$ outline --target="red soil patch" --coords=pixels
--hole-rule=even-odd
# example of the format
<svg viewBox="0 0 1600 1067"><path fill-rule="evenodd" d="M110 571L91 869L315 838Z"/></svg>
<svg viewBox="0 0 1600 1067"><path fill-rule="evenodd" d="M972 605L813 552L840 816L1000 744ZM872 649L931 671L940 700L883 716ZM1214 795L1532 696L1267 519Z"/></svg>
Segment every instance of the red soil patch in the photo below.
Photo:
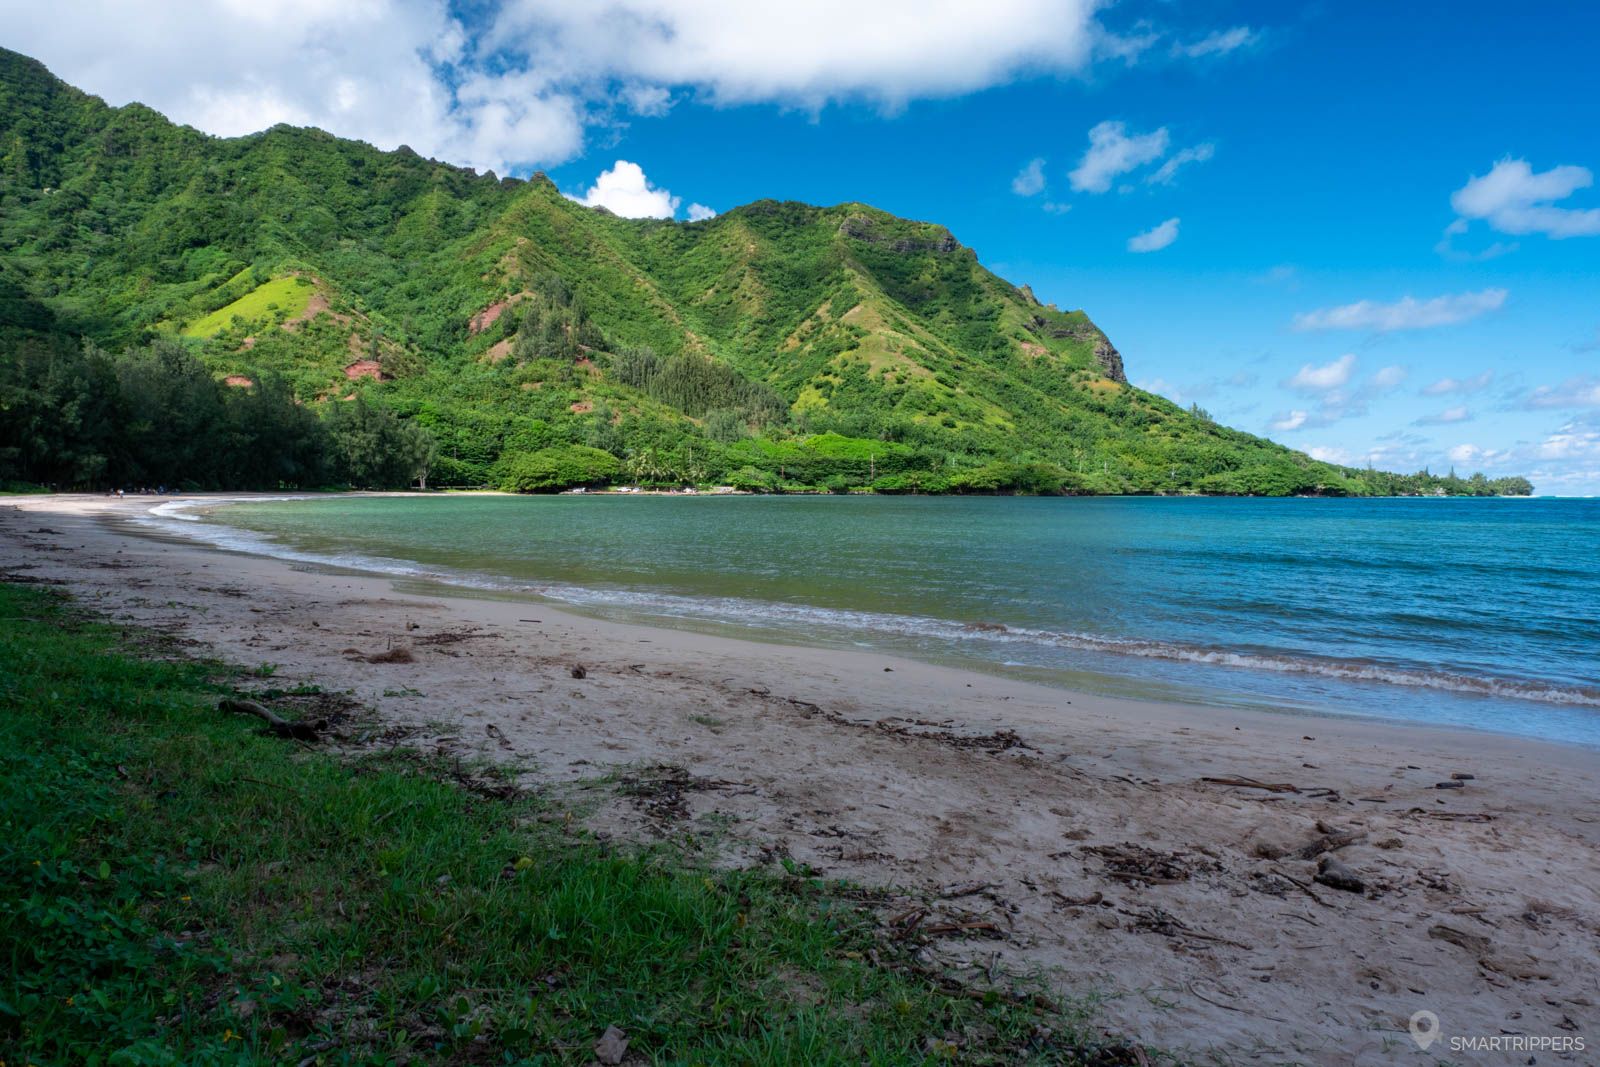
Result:
<svg viewBox="0 0 1600 1067"><path fill-rule="evenodd" d="M389 380L389 376L383 373L380 363L374 360L367 359L353 362L344 367L344 375L349 380L356 380L362 378L369 378L379 381Z"/></svg>
<svg viewBox="0 0 1600 1067"><path fill-rule="evenodd" d="M247 351L253 349L256 343L256 339L253 335L245 337L241 343L241 349Z"/></svg>
<svg viewBox="0 0 1600 1067"><path fill-rule="evenodd" d="M506 338L491 346L485 353L483 358L489 363L497 363L507 358L510 354L512 346L512 339Z"/></svg>
<svg viewBox="0 0 1600 1067"><path fill-rule="evenodd" d="M241 375L231 375L224 378L224 385L231 387L244 388L249 388L253 387L255 383L251 378Z"/></svg>
<svg viewBox="0 0 1600 1067"><path fill-rule="evenodd" d="M574 366L582 369L592 377L599 377L601 373L599 369L592 360L585 356L575 361Z"/></svg>
<svg viewBox="0 0 1600 1067"><path fill-rule="evenodd" d="M587 413L592 411L594 407L593 403L589 401L580 401L570 404L570 410L572 413L579 414Z"/></svg>
<svg viewBox="0 0 1600 1067"><path fill-rule="evenodd" d="M286 319L282 325L283 329L292 330L326 313L340 324L350 324L351 316L332 312L330 303L327 297L319 288L308 300L305 308L299 315Z"/></svg>
<svg viewBox="0 0 1600 1067"><path fill-rule="evenodd" d="M483 332L496 322L498 318L517 303L527 298L529 294L525 292L520 292L492 304L476 314L469 320L469 333L476 334Z"/></svg>
<svg viewBox="0 0 1600 1067"><path fill-rule="evenodd" d="M1021 342L1020 347L1024 353L1033 356L1041 356L1046 355L1048 350L1043 346L1036 343L1028 342Z"/></svg>

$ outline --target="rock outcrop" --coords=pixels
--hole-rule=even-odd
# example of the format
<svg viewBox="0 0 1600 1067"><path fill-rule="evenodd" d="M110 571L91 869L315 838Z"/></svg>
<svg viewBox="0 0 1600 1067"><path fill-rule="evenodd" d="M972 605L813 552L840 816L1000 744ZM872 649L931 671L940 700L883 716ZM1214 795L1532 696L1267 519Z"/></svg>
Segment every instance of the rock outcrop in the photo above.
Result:
<svg viewBox="0 0 1600 1067"><path fill-rule="evenodd" d="M1102 333L1094 345L1093 354L1105 377L1123 384L1128 384L1121 355Z"/></svg>

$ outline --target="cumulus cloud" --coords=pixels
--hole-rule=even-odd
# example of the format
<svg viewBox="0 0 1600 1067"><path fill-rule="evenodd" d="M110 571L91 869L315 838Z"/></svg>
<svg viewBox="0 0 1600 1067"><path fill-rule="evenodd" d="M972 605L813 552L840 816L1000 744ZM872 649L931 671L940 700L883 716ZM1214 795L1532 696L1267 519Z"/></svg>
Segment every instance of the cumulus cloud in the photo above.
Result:
<svg viewBox="0 0 1600 1067"><path fill-rule="evenodd" d="M777 102L815 108L834 100L858 98L895 106L916 98L954 95L1001 83L1024 71L1077 72L1091 63L1102 31L1093 18L1097 0L996 0L984 5L942 5L932 10L917 0L883 0L866 6L852 0L814 0L792 4L754 4L735 0L508 0L497 12L490 36L494 43L526 57L529 69L552 69L571 79L581 71L598 78L627 76L647 84L695 86L719 103Z"/></svg>
<svg viewBox="0 0 1600 1067"><path fill-rule="evenodd" d="M1492 464L1506 455L1504 451L1483 447L1470 443L1463 443L1451 447L1446 454L1452 464L1477 464L1481 465Z"/></svg>
<svg viewBox="0 0 1600 1067"><path fill-rule="evenodd" d="M1172 51L1174 55L1190 58L1200 58L1217 55L1223 55L1251 45L1260 39L1258 32L1246 26L1241 26L1214 32L1193 42L1173 44Z"/></svg>
<svg viewBox="0 0 1600 1067"><path fill-rule="evenodd" d="M1130 252L1143 253L1158 251L1167 247L1176 241L1179 235L1180 218L1174 217L1166 220L1147 231L1135 235L1128 240L1127 247Z"/></svg>
<svg viewBox="0 0 1600 1067"><path fill-rule="evenodd" d="M1297 331L1355 329L1379 332L1440 327L1465 322L1502 307L1508 296L1507 289L1489 288L1481 291L1441 296L1421 301L1409 296L1396 302L1386 303L1364 300L1351 304L1300 313L1294 317L1293 324Z"/></svg>
<svg viewBox="0 0 1600 1067"><path fill-rule="evenodd" d="M1436 414L1424 416L1415 420L1414 425L1445 425L1469 421L1473 418L1467 406L1462 405L1446 409Z"/></svg>
<svg viewBox="0 0 1600 1067"><path fill-rule="evenodd" d="M1533 390L1523 401L1523 406L1530 409L1570 409L1600 407L1600 376L1577 375L1569 378L1557 386L1541 386Z"/></svg>
<svg viewBox="0 0 1600 1067"><path fill-rule="evenodd" d="M1089 146L1077 167L1067 175L1072 188L1078 192L1101 193L1108 191L1116 177L1161 158L1167 151L1170 138L1165 126L1150 133L1128 135L1125 123L1107 120L1098 124L1089 131Z"/></svg>
<svg viewBox="0 0 1600 1067"><path fill-rule="evenodd" d="M1354 462L1354 458L1346 449L1336 446L1311 446L1306 449L1306 453L1314 459L1324 462L1347 466Z"/></svg>
<svg viewBox="0 0 1600 1067"><path fill-rule="evenodd" d="M687 215L690 222L704 221L715 217L719 213L708 206L698 203L691 203L687 210Z"/></svg>
<svg viewBox="0 0 1600 1067"><path fill-rule="evenodd" d="M1011 188L1016 195L1030 197L1038 194L1046 188L1046 179L1044 171L1045 159L1035 158L1022 168L1012 181Z"/></svg>
<svg viewBox="0 0 1600 1067"><path fill-rule="evenodd" d="M658 116L671 106L677 88L715 104L771 103L815 109L834 101L860 100L893 109L915 99L959 95L1036 73L1075 76L1110 52L1137 53L1095 21L1099 0L994 0L982 5L944 4L930 10L921 0L811 0L803 4L753 4L740 0L518 0L471 6L484 17L469 29L446 0L286 0L268 5L241 0L135 4L120 0L78 0L69 18L45 19L27 5L0 5L0 40L49 64L56 73L118 104L137 99L209 133L236 136L280 122L315 125L389 149L402 144L458 164L498 171L564 162L582 152L588 127L621 111Z"/></svg>
<svg viewBox="0 0 1600 1067"><path fill-rule="evenodd" d="M1600 465L1600 427L1593 420L1580 418L1567 423L1548 435L1535 448L1538 458L1548 460L1585 460ZM1600 471L1591 470L1586 472L1591 480L1600 475Z"/></svg>
<svg viewBox="0 0 1600 1067"><path fill-rule="evenodd" d="M628 218L671 218L676 214L681 198L650 184L643 170L637 163L619 159L611 169L602 172L584 196L572 198L587 206L604 208L620 216Z"/></svg>
<svg viewBox="0 0 1600 1067"><path fill-rule="evenodd" d="M1284 382L1285 387L1303 391L1322 391L1342 387L1351 380L1357 360L1355 354L1346 354L1331 362L1320 366L1309 363L1303 365L1296 374Z"/></svg>
<svg viewBox="0 0 1600 1067"><path fill-rule="evenodd" d="M1344 419L1365 415L1373 401L1397 388L1408 376L1407 368L1397 365L1384 366L1357 384L1357 356L1348 353L1326 364L1306 363L1293 375L1280 383L1285 387L1313 399L1316 405L1310 410L1296 409L1277 415L1269 425L1269 430L1282 431L1329 426Z"/></svg>
<svg viewBox="0 0 1600 1067"><path fill-rule="evenodd" d="M1543 234L1554 239L1600 235L1600 208L1581 209L1561 207L1556 204L1593 184L1593 175L1587 168L1573 165L1559 166L1537 173L1526 160L1506 158L1497 162L1487 174L1473 177L1451 196L1451 204L1461 220L1485 220L1495 231L1513 235ZM1454 233L1464 232L1465 227L1452 224Z"/></svg>
<svg viewBox="0 0 1600 1067"><path fill-rule="evenodd" d="M1494 378L1494 370L1488 370L1469 378L1460 379L1449 377L1438 379L1421 390L1422 395L1435 396L1454 394L1468 395L1481 391L1489 386Z"/></svg>
<svg viewBox="0 0 1600 1067"><path fill-rule="evenodd" d="M0 32L9 46L39 57L61 76L119 105L136 99L207 132L224 136L244 135L278 123L319 126L390 149L406 143L420 152L481 169L507 170L514 163L556 162L572 157L582 146L585 120L581 100L528 71L476 65L463 27L438 0L364 0L347 4L292 0L272 6L227 0L196 4L131 4L115 0L81 0L70 18L46 19L15 5L0 8Z"/></svg>

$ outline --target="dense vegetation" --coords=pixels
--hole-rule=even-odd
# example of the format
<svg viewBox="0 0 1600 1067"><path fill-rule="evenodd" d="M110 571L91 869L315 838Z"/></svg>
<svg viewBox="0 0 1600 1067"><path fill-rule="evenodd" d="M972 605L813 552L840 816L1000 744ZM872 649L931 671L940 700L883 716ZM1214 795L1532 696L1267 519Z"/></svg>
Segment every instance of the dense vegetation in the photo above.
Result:
<svg viewBox="0 0 1600 1067"><path fill-rule="evenodd" d="M1043 1005L1031 990L952 988L912 963L914 946L882 937L867 894L815 878L800 866L714 871L675 849L621 852L576 829L564 811L509 789L487 769L447 765L387 743L345 762L272 737L216 710L217 696L248 677L215 664L128 654L157 635L89 624L48 591L3 583L0 590L0 936L0 1062L16 1064L427 1063L592 1063L595 1041L613 1024L629 1037L629 1061L713 1064L1010 1063L1117 1064L1147 1061ZM304 688L280 698L312 705L325 697Z"/></svg>
<svg viewBox="0 0 1600 1067"><path fill-rule="evenodd" d="M231 390L284 394L330 417L348 402L390 413L434 442L433 483L547 489L620 480L656 485L728 483L750 488L921 491L1312 493L1528 492L1526 481L1397 476L1324 464L1128 385L1117 350L1081 311L1062 312L990 273L942 227L903 220L858 203L825 208L763 200L698 223L623 219L570 202L546 179L506 180L285 126L225 141L174 125L140 104L114 109L61 83L29 59L0 50L0 280L50 321L32 328L113 351L182 344ZM333 450L322 466L299 459L277 463L283 485L353 480ZM6 390L40 390L41 359L19 360L15 342L2 339ZM70 451L107 455L60 478L86 485L128 475L100 447L74 442ZM54 462L7 438L9 477L28 477ZM408 459L383 472L397 481L424 466ZM405 446L426 454L420 433Z"/></svg>
<svg viewBox="0 0 1600 1067"><path fill-rule="evenodd" d="M60 487L102 485L181 489L273 489L286 485L403 486L425 475L432 455L432 440L418 426L356 396L352 402L330 407L322 418L298 402L283 378L266 373L249 389L230 388L218 380L187 346L167 338L112 354L87 341L80 343L56 333L22 331L13 313L9 324L0 280L0 343L7 343L7 358L0 361L0 456L9 480Z"/></svg>

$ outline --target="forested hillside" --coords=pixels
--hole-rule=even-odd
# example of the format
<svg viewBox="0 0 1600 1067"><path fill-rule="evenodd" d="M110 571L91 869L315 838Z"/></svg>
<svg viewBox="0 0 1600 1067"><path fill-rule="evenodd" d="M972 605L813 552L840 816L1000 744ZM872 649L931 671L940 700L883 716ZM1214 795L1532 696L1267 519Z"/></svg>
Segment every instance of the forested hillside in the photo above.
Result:
<svg viewBox="0 0 1600 1067"><path fill-rule="evenodd" d="M58 81L33 60L0 50L0 478L85 486L127 480L214 487L402 484L424 474L430 483L539 490L622 481L651 485L732 484L743 488L914 491L1348 493L1526 491L1526 482L1391 475L1324 464L1128 385L1118 351L1082 311L1060 311L991 273L943 227L896 218L860 203L825 208L762 200L702 222L628 220L569 201L546 178L500 179L308 130L280 127L240 139L212 139L137 104L115 109Z"/></svg>

